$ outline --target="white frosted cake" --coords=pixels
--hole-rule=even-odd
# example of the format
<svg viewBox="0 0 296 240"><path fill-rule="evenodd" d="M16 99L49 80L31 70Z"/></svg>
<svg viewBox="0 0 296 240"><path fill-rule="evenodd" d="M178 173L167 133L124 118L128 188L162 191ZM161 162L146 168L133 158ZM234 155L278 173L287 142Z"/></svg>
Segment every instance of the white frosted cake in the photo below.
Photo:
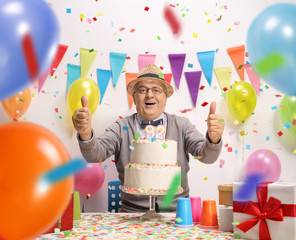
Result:
<svg viewBox="0 0 296 240"><path fill-rule="evenodd" d="M173 140L161 139L157 139L152 142L147 139L141 139L132 142L132 147L135 149L131 151L131 156L130 163L125 165L124 180L124 185L121 189L125 192L133 194L146 195L165 195L176 175L181 173L181 168L177 162L177 142ZM181 181L178 187L177 193L180 193L184 190L180 187Z"/></svg>

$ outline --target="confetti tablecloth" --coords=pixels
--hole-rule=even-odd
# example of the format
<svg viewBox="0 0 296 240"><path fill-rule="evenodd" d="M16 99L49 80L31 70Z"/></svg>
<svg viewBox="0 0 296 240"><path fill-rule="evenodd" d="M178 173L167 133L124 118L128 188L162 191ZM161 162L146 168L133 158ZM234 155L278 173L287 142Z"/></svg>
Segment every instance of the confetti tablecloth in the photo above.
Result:
<svg viewBox="0 0 296 240"><path fill-rule="evenodd" d="M164 220L152 221L141 220L140 217L144 213L138 213L134 214L130 213L111 213L86 213L82 214L82 219L78 226L73 228L71 231L41 235L37 240L67 239L81 239L79 240L88 239L226 239L235 239L232 233L223 232L218 230L208 230L200 229L197 225L191 228L179 228L174 226L175 218L175 213L162 213Z"/></svg>

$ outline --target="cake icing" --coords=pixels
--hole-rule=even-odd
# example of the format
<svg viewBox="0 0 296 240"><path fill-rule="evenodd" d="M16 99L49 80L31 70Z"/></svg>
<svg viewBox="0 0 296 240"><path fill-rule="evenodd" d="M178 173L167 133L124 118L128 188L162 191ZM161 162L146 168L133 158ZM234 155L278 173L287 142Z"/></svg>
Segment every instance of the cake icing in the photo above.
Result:
<svg viewBox="0 0 296 240"><path fill-rule="evenodd" d="M177 162L177 142L173 140L163 139L155 139L153 142L147 139L140 139L136 141L133 140L132 145L133 149L131 155L130 163L125 165L124 182L122 189L125 192L133 194L148 195L164 195L169 188L175 175L181 173L181 168ZM181 193L183 191L179 184L177 193Z"/></svg>

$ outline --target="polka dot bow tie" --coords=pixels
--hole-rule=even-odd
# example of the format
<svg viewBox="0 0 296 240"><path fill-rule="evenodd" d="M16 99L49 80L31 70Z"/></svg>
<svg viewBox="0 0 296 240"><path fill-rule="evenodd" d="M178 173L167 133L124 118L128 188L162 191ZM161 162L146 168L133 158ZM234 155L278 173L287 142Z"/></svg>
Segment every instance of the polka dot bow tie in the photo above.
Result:
<svg viewBox="0 0 296 240"><path fill-rule="evenodd" d="M152 121L143 120L140 125L142 129L143 128L144 129L147 125L151 125L155 126L162 125L163 123L163 119L158 119L160 120Z"/></svg>

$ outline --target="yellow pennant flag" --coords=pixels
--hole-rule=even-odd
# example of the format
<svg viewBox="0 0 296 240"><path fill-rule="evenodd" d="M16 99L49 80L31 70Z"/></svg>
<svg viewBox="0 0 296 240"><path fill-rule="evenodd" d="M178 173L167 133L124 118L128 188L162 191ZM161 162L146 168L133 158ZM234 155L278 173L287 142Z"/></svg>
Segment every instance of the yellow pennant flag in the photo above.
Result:
<svg viewBox="0 0 296 240"><path fill-rule="evenodd" d="M227 90L229 90L230 86L231 75L232 71L232 67L225 67L223 68L215 68L214 71L220 87L222 92L222 95L225 97Z"/></svg>
<svg viewBox="0 0 296 240"><path fill-rule="evenodd" d="M86 77L87 74L97 54L97 50L90 49L80 48L80 57L81 77Z"/></svg>

